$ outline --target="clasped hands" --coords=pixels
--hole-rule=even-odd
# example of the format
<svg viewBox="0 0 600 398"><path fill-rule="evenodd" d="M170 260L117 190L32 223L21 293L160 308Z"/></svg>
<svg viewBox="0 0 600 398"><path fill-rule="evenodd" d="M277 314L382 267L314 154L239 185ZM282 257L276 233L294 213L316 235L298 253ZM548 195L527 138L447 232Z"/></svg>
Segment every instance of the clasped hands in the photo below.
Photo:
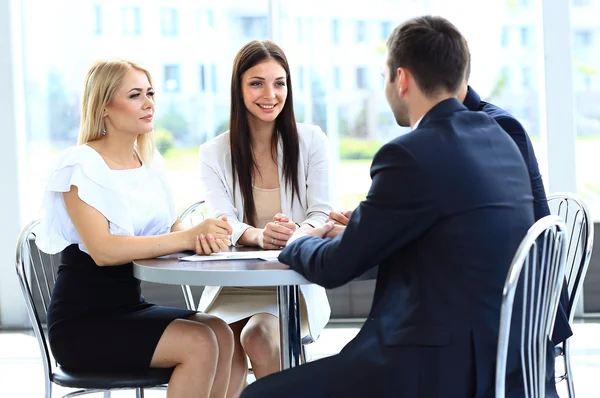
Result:
<svg viewBox="0 0 600 398"><path fill-rule="evenodd" d="M263 230L261 232L258 237L258 244L261 248L269 250L275 250L283 248L295 231L299 228L297 224L292 221L289 217L281 213L277 213L273 218L273 221L267 223Z"/></svg>
<svg viewBox="0 0 600 398"><path fill-rule="evenodd" d="M207 255L223 251L228 251L231 244L231 238L232 230L231 225L228 223L226 215L219 218L210 218L186 230L190 238L194 240L194 246L191 250L195 250L196 254Z"/></svg>
<svg viewBox="0 0 600 398"><path fill-rule="evenodd" d="M304 225L298 229L289 239L287 242L288 244L303 236L313 236L325 238L334 238L344 231L353 210L347 211L334 211L330 213L328 218L325 223L320 227L314 228L310 226Z"/></svg>
<svg viewBox="0 0 600 398"><path fill-rule="evenodd" d="M343 232L353 211L335 211L331 213L323 226L315 228L308 224L299 226L286 215L279 213L274 216L272 221L263 228L258 238L258 244L262 249L275 250L283 248L289 243L303 236L308 235L312 236L333 238ZM205 220L201 223L188 229L187 232L194 237L194 249L197 254L209 254L224 251L228 251L231 244L232 229L225 216L217 219L213 218Z"/></svg>

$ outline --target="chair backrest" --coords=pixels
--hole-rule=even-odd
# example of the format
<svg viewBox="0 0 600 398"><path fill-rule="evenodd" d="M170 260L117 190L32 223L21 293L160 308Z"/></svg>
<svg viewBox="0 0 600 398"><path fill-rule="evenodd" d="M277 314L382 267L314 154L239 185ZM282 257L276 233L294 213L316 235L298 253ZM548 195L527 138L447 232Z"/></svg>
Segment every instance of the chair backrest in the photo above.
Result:
<svg viewBox="0 0 600 398"><path fill-rule="evenodd" d="M206 202L203 200L194 203L189 206L180 213L179 217L182 221L186 222L191 225L195 225L204 220L205 218L204 212L202 210L202 205Z"/></svg>
<svg viewBox="0 0 600 398"><path fill-rule="evenodd" d="M529 230L519 246L511 264L505 283L502 300L496 367L496 398L505 398L506 371L513 310L521 313L520 326L520 350L520 360L525 392L525 397L545 397L546 365L547 350L557 309L564 274L567 246L566 225L559 216L546 216L535 223ZM522 299L522 312L513 308L517 288Z"/></svg>
<svg viewBox="0 0 600 398"><path fill-rule="evenodd" d="M583 200L571 193L561 193L552 194L547 198L551 213L562 218L566 225L567 239L568 244L565 277L567 282L569 299L568 304L568 308L565 309L569 318L569 322L572 322L575 312L575 306L582 289L587 270L590 260L593 246L594 234L594 225L586 205Z"/></svg>
<svg viewBox="0 0 600 398"><path fill-rule="evenodd" d="M39 223L39 219L29 223L21 232L18 238L16 252L16 270L33 330L40 348L45 373L50 379L52 374L52 367L48 343L42 327L41 318L46 318L47 310L50 303L50 297L56 278L57 264L55 264L54 257L42 253L36 248L32 250L35 237L35 230ZM37 254L34 260L34 250Z"/></svg>

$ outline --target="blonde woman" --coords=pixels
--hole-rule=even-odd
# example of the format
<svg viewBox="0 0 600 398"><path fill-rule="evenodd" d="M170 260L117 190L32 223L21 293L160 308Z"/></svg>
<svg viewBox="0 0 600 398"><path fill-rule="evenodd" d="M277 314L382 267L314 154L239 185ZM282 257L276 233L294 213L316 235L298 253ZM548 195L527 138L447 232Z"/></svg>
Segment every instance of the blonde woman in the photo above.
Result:
<svg viewBox="0 0 600 398"><path fill-rule="evenodd" d="M158 256L185 250L203 254L227 250L231 228L226 219L209 219L189 229L175 214L172 198L161 169L161 156L155 151L153 134L154 92L150 72L130 61L112 60L96 62L87 73L82 101L81 127L78 145L67 149L60 157L48 183L43 204L43 212L37 244L46 254L61 253L61 263L48 312L49 340L54 357L65 368L94 371L137 371L152 368L175 367L168 388L168 397L225 397L229 385L234 345L232 332L226 323L216 317L181 309L161 307L146 302L140 291L140 282L133 277L131 260Z"/></svg>

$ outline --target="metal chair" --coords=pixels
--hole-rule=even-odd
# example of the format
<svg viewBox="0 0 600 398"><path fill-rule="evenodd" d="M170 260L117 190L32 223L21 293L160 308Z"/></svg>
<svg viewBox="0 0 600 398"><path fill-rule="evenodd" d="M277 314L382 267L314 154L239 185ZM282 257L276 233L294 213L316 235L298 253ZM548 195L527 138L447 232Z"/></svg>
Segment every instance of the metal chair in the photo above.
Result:
<svg viewBox="0 0 600 398"><path fill-rule="evenodd" d="M570 324L572 324L574 318L576 305L581 292L592 252L594 236L594 224L584 201L572 193L559 192L548 196L548 203L552 214L556 215L562 218L566 225L567 239L568 246L565 274L569 299L567 308L565 308ZM565 373L557 378L557 383L566 379L569 398L575 398L574 384L570 359L570 339L569 339L555 347L556 356L562 356L564 361Z"/></svg>
<svg viewBox="0 0 600 398"><path fill-rule="evenodd" d="M503 290L496 367L495 396L499 398L505 398L506 367L508 361L509 341L512 326L514 337L520 337L520 360L525 398L545 398L546 382L546 355L551 336L564 276L567 247L567 236L565 224L559 216L546 216L535 223L529 230L519 246L511 264ZM522 308L513 306L518 289L518 296L522 298ZM513 312L521 313L520 319L516 318L516 323L512 324Z"/></svg>
<svg viewBox="0 0 600 398"><path fill-rule="evenodd" d="M179 219L185 222L187 222L191 225L196 225L198 216L195 217L196 213L198 213L201 218L200 222L205 219L204 212L196 212L197 208L206 202L204 200L200 200L187 207L179 216ZM196 306L191 288L189 285L181 285L182 290L187 310L196 310Z"/></svg>
<svg viewBox="0 0 600 398"><path fill-rule="evenodd" d="M110 398L110 390L135 389L137 398L144 397L144 389L157 388L164 388L170 378L173 369L151 369L146 372L136 373L105 373L76 371L64 369L52 359L47 339L43 329L41 319L46 317L51 294L56 278L57 267L53 256L41 253L36 247L37 257L35 262L32 252L32 245L35 239L35 229L40 222L36 220L29 223L21 232L18 239L16 251L16 270L22 290L31 324L39 345L44 369L45 381L45 398L52 398L52 384L79 390L64 395L63 398L72 397L93 393L104 392L104 398Z"/></svg>
<svg viewBox="0 0 600 398"><path fill-rule="evenodd" d="M204 213L197 211L200 206L205 203L204 199L194 203L189 206L180 213L179 217L182 221L187 222L192 225L195 225L198 221L202 222L205 218ZM183 293L185 302L188 310L196 310L196 306L191 288L189 285L183 285L181 286ZM307 361L306 345L313 343L317 339L310 335L302 337L302 351L301 349L302 362L306 363ZM196 213L200 213L199 217L193 218Z"/></svg>

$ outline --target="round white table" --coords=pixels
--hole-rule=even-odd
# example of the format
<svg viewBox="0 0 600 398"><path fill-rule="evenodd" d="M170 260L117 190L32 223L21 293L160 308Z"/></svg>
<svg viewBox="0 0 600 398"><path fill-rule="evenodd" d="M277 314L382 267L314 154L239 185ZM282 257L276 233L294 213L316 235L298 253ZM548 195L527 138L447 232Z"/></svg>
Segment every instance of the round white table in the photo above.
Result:
<svg viewBox="0 0 600 398"><path fill-rule="evenodd" d="M282 369L286 369L300 364L302 344L300 333L299 293L298 285L311 283L288 266L276 261L271 261L244 259L200 262L180 261L179 258L190 254L177 253L152 259L135 260L133 270L135 278L144 281L164 284L181 285L183 289L186 302L191 309L195 307L189 286L237 286L241 287L260 286L276 286L279 311L279 316L281 351L281 361ZM233 251L247 251L256 249L238 248Z"/></svg>

